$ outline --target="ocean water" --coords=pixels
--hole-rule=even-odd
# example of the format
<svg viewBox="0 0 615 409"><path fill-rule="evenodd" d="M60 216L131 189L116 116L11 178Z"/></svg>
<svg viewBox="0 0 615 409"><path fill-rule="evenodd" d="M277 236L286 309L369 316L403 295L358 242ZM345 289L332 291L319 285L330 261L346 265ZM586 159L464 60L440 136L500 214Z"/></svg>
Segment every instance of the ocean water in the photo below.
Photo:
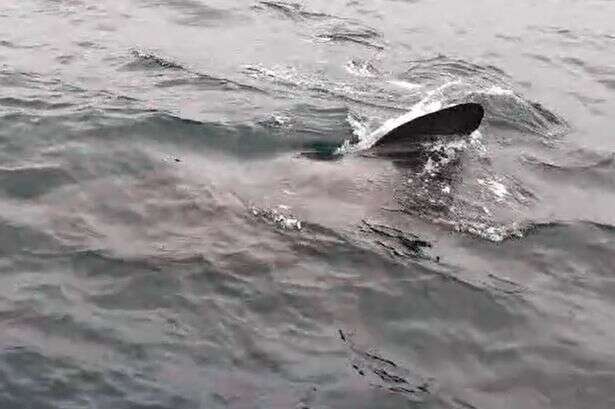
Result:
<svg viewBox="0 0 615 409"><path fill-rule="evenodd" d="M401 0L304 1L138 0L3 0L0 15L0 408L309 408L612 409L615 400L615 2L604 0L503 1ZM364 154L377 137L399 120L468 101L482 103L487 114L480 128L469 137L441 139L421 145L421 154L402 162Z"/></svg>

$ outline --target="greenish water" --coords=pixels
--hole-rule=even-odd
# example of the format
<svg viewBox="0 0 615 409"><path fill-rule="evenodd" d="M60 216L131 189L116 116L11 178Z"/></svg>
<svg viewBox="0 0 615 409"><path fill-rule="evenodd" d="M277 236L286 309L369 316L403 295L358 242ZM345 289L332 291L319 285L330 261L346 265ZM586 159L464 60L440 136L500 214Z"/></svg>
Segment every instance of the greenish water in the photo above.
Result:
<svg viewBox="0 0 615 409"><path fill-rule="evenodd" d="M9 408L595 408L613 408L615 376L615 285L614 138L615 54L614 3L607 1L399 1L289 2L25 0L3 2L0 11L0 408ZM423 154L403 165L357 151L387 119L464 101L481 102L487 113L479 131L468 137L425 144ZM335 160L314 160L301 153L337 149L344 154Z"/></svg>

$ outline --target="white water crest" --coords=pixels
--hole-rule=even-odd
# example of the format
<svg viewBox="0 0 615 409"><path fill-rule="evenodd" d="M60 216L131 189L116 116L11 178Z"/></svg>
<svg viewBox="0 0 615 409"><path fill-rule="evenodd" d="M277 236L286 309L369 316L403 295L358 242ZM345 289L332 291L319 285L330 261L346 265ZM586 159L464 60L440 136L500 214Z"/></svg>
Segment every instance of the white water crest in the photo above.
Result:
<svg viewBox="0 0 615 409"><path fill-rule="evenodd" d="M423 87L423 85L406 81L398 80L389 80L388 83L404 89L415 90Z"/></svg>
<svg viewBox="0 0 615 409"><path fill-rule="evenodd" d="M364 134L364 125L360 124L358 128L356 121L348 121L353 128L355 134L361 138L356 143L346 140L334 153L340 155L366 150L370 148L385 135L394 129L408 122L420 117L437 111L447 107L444 105L440 96L443 90L448 87L460 82L456 80L444 84L437 88L428 92L424 98L411 107L408 112L396 118L392 118L386 121L378 128L374 131L368 134Z"/></svg>
<svg viewBox="0 0 615 409"><path fill-rule="evenodd" d="M442 109L442 103L438 101L424 102L424 100L415 105L409 112L399 117L387 120L384 124L374 131L366 135L356 143L352 143L348 140L336 150L335 154L344 154L356 152L369 149L382 137L394 129L412 120L425 115ZM364 133L361 131L355 132L359 134ZM353 121L349 123L353 126Z"/></svg>

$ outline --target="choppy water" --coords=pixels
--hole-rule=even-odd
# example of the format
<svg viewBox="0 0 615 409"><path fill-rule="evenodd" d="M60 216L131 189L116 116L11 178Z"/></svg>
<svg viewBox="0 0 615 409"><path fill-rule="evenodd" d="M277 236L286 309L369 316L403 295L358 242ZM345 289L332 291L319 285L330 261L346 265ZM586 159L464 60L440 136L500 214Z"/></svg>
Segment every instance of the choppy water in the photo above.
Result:
<svg viewBox="0 0 615 409"><path fill-rule="evenodd" d="M172 0L4 0L0 14L0 408L615 408L615 137L615 3L608 1L330 1L284 2ZM361 154L391 119L465 101L481 102L487 111L482 127L469 138L425 144L424 155L402 164ZM336 160L319 160L301 154L327 151L344 154Z"/></svg>

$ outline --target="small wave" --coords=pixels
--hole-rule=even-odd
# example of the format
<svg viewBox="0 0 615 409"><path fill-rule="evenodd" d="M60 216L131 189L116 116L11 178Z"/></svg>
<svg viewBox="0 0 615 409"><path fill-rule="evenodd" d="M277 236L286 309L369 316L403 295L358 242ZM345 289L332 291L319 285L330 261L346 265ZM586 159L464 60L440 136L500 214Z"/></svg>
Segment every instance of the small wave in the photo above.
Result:
<svg viewBox="0 0 615 409"><path fill-rule="evenodd" d="M243 72L254 79L267 78L283 85L295 87L307 87L316 82L316 79L303 74L299 73L297 69L291 66L282 66L278 65L268 68L260 64L248 64L243 67Z"/></svg>
<svg viewBox="0 0 615 409"><path fill-rule="evenodd" d="M259 9L267 8L278 12L287 17L294 20L317 20L327 26L324 30L314 35L316 41L321 42L344 43L353 43L381 50L384 49L384 45L377 40L382 38L380 33L372 28L367 27L357 21L350 19L338 17L318 12L309 11L304 8L302 4L292 2L278 1L261 1L256 8Z"/></svg>
<svg viewBox="0 0 615 409"><path fill-rule="evenodd" d="M381 50L385 48L383 44L378 41L381 37L381 34L377 31L371 28L363 26L357 23L345 22L336 24L324 32L316 35L316 40L323 42L345 43L349 42Z"/></svg>
<svg viewBox="0 0 615 409"><path fill-rule="evenodd" d="M0 106L15 108L19 108L41 110L58 110L73 107L74 104L66 102L56 102L56 103L45 100L37 99L26 99L11 97L4 97L0 99Z"/></svg>
<svg viewBox="0 0 615 409"><path fill-rule="evenodd" d="M132 50L131 54L135 59L124 66L125 69L132 70L166 70L180 74L172 77L166 77L157 82L156 86L162 88L167 88L181 86L189 86L209 90L236 90L251 91L259 93L266 93L266 92L254 86L229 79L215 76L210 74L199 72L183 65L178 62L166 57L150 52L138 50Z"/></svg>
<svg viewBox="0 0 615 409"><path fill-rule="evenodd" d="M37 90L60 90L65 84L58 78L50 78L35 72L30 71L28 72L11 69L6 66L0 66L0 85L7 87L16 87Z"/></svg>
<svg viewBox="0 0 615 409"><path fill-rule="evenodd" d="M25 199L29 199L39 196L64 185L77 182L63 169L56 166L29 166L31 167L8 168L0 168L0 190L13 197Z"/></svg>
<svg viewBox="0 0 615 409"><path fill-rule="evenodd" d="M198 89L207 90L249 91L259 93L265 93L267 92L257 87L236 81L207 74L186 70L185 71L191 75L185 78L176 78L163 80L156 83L156 87L166 88L184 86L194 87Z"/></svg>
<svg viewBox="0 0 615 409"><path fill-rule="evenodd" d="M442 55L433 58L410 61L410 67L402 76L402 78L426 84L436 85L445 82L449 82L456 79L462 79L468 81L474 81L479 80L483 83L507 86L509 76L502 70L492 65L484 66L472 63L464 60L452 58Z"/></svg>
<svg viewBox="0 0 615 409"><path fill-rule="evenodd" d="M570 237L569 244L573 246L574 241L580 239L583 240L584 234L572 234L570 230L575 230L578 232L590 230L596 230L603 234L608 235L608 239L604 241L612 242L611 236L615 234L615 225L611 224L598 222L590 220L581 220L569 221L557 220L545 222L529 222L525 224L522 229L522 236L538 235L550 231L555 231L555 234Z"/></svg>
<svg viewBox="0 0 615 409"><path fill-rule="evenodd" d="M40 47L41 46L37 44L27 45L16 44L12 42L5 40L0 40L0 47L4 47L14 49L31 49Z"/></svg>
<svg viewBox="0 0 615 409"><path fill-rule="evenodd" d="M468 97L474 101L482 104L485 108L487 120L493 124L515 129L526 131L546 137L553 137L561 134L569 129L567 122L562 118L548 110L540 104L536 102L529 101L518 95L513 90L502 88L498 86L492 86L486 89L475 90L468 93Z"/></svg>
<svg viewBox="0 0 615 409"><path fill-rule="evenodd" d="M543 173L544 176L550 178L569 184L575 182L581 185L598 187L602 190L606 187L611 187L615 186L615 182L613 178L613 172L615 169L615 154L611 153L588 152L584 150L568 153L565 157L555 160L546 159L527 154L521 156L522 162Z"/></svg>
<svg viewBox="0 0 615 409"><path fill-rule="evenodd" d="M547 137L558 135L568 130L569 126L564 119L547 109L539 103L527 100L518 94L510 83L510 79L507 74L498 68L490 65L483 66L458 59L449 58L445 56L439 56L431 59L412 61L408 70L401 76L401 80L408 80L412 83L419 83L425 86L442 88L446 84L446 93L438 92L438 97L446 104L470 101L480 103L484 106L486 113L486 118L490 123L530 132Z"/></svg>
<svg viewBox="0 0 615 409"><path fill-rule="evenodd" d="M507 277L502 277L492 273L487 274L488 281L483 284L488 288L499 293L511 295L517 295L522 294L528 291L528 288L522 285Z"/></svg>
<svg viewBox="0 0 615 409"><path fill-rule="evenodd" d="M263 7L279 12L285 16L294 19L314 19L326 17L332 17L328 15L323 13L309 11L304 9L303 5L298 3L279 1L261 1L260 4Z"/></svg>
<svg viewBox="0 0 615 409"><path fill-rule="evenodd" d="M601 154L597 152L588 152L584 150L574 151L563 160L568 163L559 163L552 161L544 160L532 155L527 154L522 156L522 160L526 163L535 166L540 167L546 170L552 170L564 173L572 173L581 171L600 170L612 170L615 164L615 154L611 153L607 153Z"/></svg>
<svg viewBox="0 0 615 409"><path fill-rule="evenodd" d="M148 0L143 2L148 6L165 7L171 10L175 15L173 19L176 22L183 25L196 26L227 24L235 16L228 10L217 8L200 1L194 0L177 0L173 1L159 0Z"/></svg>
<svg viewBox="0 0 615 409"><path fill-rule="evenodd" d="M125 68L134 70L139 69L165 69L186 71L186 68L177 62L165 57L153 53L140 50L132 50L131 53L135 60L125 65Z"/></svg>
<svg viewBox="0 0 615 409"><path fill-rule="evenodd" d="M376 94L367 90L363 90L349 84L339 82L331 83L325 78L301 72L296 67L290 66L275 65L271 67L267 67L260 64L248 64L243 67L244 74L255 79L264 79L269 81L284 88L284 90L274 90L269 92L282 92L286 98L290 92L305 91L312 92L318 98L328 97L337 100L342 100L349 103L365 106L396 111L406 111L401 105L396 105L389 103L395 100L388 95Z"/></svg>
<svg viewBox="0 0 615 409"><path fill-rule="evenodd" d="M385 225L371 222L367 220L362 220L361 232L376 235L375 242L397 256L406 257L426 257L425 249L432 247L431 243L412 233L402 231L402 230Z"/></svg>

